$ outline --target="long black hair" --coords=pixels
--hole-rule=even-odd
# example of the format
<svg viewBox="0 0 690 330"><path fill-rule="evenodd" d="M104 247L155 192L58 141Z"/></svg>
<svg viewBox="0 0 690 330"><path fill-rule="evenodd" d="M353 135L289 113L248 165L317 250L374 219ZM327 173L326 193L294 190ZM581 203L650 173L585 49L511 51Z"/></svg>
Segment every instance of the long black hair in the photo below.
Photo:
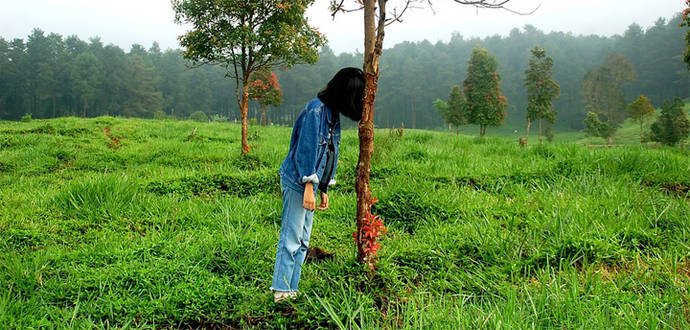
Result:
<svg viewBox="0 0 690 330"><path fill-rule="evenodd" d="M347 67L338 71L332 79L328 83L326 87L318 93L318 97L327 107L344 115L354 121L358 121L362 119L363 98L365 83L364 73L361 69L353 67Z"/></svg>

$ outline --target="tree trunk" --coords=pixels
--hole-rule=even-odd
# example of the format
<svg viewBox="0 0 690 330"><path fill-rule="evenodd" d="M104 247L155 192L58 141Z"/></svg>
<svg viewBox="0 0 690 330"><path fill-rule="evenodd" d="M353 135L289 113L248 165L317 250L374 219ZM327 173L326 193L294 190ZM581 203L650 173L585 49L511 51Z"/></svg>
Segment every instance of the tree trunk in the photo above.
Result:
<svg viewBox="0 0 690 330"><path fill-rule="evenodd" d="M612 146L612 137L608 137L608 146Z"/></svg>
<svg viewBox="0 0 690 330"><path fill-rule="evenodd" d="M531 124L531 120L529 118L527 121L526 134L526 136L525 143L528 144L530 133Z"/></svg>
<svg viewBox="0 0 690 330"><path fill-rule="evenodd" d="M242 128L241 132L242 138L242 154L244 155L248 154L250 150L250 146L248 144L248 101L249 97L247 79L244 79L243 84L242 94L241 115Z"/></svg>
<svg viewBox="0 0 690 330"><path fill-rule="evenodd" d="M539 135L538 137L539 143L542 143L542 120L540 117L539 122Z"/></svg>
<svg viewBox="0 0 690 330"><path fill-rule="evenodd" d="M261 124L262 126L266 126L266 120L267 122L266 113L266 106L267 105L261 104Z"/></svg>
<svg viewBox="0 0 690 330"><path fill-rule="evenodd" d="M640 128L639 133L640 141L640 145L644 144L643 143L643 122L641 118L640 121Z"/></svg>
<svg viewBox="0 0 690 330"><path fill-rule="evenodd" d="M385 18L385 0L379 0L379 19L378 30L376 23L376 0L364 0L364 26L365 42L364 63L363 67L366 80L364 95L362 118L359 125L359 145L360 149L358 159L355 187L357 198L357 206L356 221L357 225L356 240L358 252L357 260L361 263L366 263L370 270L373 270L373 263L369 260L365 260L366 255L363 249L363 227L371 208L371 195L369 179L371 164L371 159L374 147L373 107L377 89L377 83L379 75L379 58L382 52L383 34Z"/></svg>
<svg viewBox="0 0 690 330"><path fill-rule="evenodd" d="M460 129L459 131L459 125L456 125L456 135L460 135L459 134Z"/></svg>

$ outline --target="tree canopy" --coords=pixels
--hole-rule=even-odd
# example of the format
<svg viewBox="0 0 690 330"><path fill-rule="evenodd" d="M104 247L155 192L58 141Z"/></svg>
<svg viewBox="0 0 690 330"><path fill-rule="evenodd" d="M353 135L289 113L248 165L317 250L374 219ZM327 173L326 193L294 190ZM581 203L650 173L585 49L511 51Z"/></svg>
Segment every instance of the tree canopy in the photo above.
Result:
<svg viewBox="0 0 690 330"><path fill-rule="evenodd" d="M542 120L546 120L549 124L553 124L556 120L556 112L553 107L553 100L560 95L560 86L552 79L554 62L552 58L546 55L546 50L537 46L531 50L532 56L529 61L529 66L525 73L525 86L527 90L527 98L528 100L526 112L527 121L528 121L527 135L529 138L529 129L532 121L539 120L539 139L541 142L542 130Z"/></svg>
<svg viewBox="0 0 690 330"><path fill-rule="evenodd" d="M180 43L185 49L182 55L196 65L211 64L222 65L226 70L226 75L235 78L235 92L240 110L242 122L242 153L249 153L247 137L249 90L249 79L252 73L261 70L266 70L276 65L288 67L298 63L315 63L318 58L318 48L325 43L325 37L309 25L305 16L306 9L314 0L246 0L226 1L204 0L172 0L176 22L190 24L194 27L185 34L179 37Z"/></svg>
<svg viewBox="0 0 690 330"><path fill-rule="evenodd" d="M469 123L480 126L480 137L485 135L487 126L501 126L506 115L507 100L502 94L500 86L500 75L496 72L498 64L495 58L489 54L487 50L482 48L475 48L469 61L469 65L466 78L463 82L467 117Z"/></svg>
<svg viewBox="0 0 690 330"><path fill-rule="evenodd" d="M590 35L582 36L559 32L545 33L528 25L501 37L469 38L456 34L444 42L403 42L386 49L381 60L382 67L374 117L377 127L405 126L411 128L441 128L445 119L431 106L435 99L447 99L452 86L459 83L459 77L465 77L473 47L479 44L497 57L502 91L509 101L506 125L523 126L526 117L527 95L524 79L532 49L536 45L545 48L554 61L553 78L560 86L560 98L553 100L553 107L558 110L558 120L554 125L557 130L581 130L585 114L582 81L587 70L600 66L612 50L631 61L638 78L626 84L624 108L642 93L656 106L676 96L683 98L690 96L690 74L682 57L686 45L682 41L688 29L678 26L682 19L679 15L670 20L660 19L650 27L633 24L621 35L607 37ZM72 78L72 71L82 64L76 58L83 53L92 53L96 58L102 71L92 79L97 96L88 107L88 116L112 115L123 116L127 100L127 87L136 85L128 67L134 63L129 57L139 55L148 70L150 90L160 93L162 102L154 109L147 109L141 116L150 119L157 110L179 118L187 118L193 111L202 110L210 117L217 114L232 120L240 120L234 79L225 79L226 70L221 66L204 66L189 70L178 49L160 49L157 44L122 48L100 39L82 40L74 36L63 36L40 31L52 45L46 55L30 60L26 44L44 41L40 38L0 39L0 119L18 120L25 113L32 113L34 118L84 115L77 86L81 82ZM284 102L276 110L267 112L268 120L276 124L291 125L304 106L338 69L347 66L362 66L362 55L355 52L337 54L325 45L319 52L319 61L314 65L298 64L288 70L274 68L282 88ZM247 116L259 119L261 114L260 103L250 100ZM41 77L34 76L32 72L42 72ZM349 128L355 124L343 122Z"/></svg>

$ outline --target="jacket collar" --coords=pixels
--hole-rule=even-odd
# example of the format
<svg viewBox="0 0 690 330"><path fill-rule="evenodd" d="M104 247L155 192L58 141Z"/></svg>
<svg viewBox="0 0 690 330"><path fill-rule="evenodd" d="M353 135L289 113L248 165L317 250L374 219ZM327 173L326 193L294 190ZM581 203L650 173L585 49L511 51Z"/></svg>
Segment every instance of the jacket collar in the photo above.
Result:
<svg viewBox="0 0 690 330"><path fill-rule="evenodd" d="M336 120L336 119L332 118L334 117L332 112L333 112L329 107L324 104L324 108L328 111L326 111L326 115L328 123L331 127L333 126Z"/></svg>

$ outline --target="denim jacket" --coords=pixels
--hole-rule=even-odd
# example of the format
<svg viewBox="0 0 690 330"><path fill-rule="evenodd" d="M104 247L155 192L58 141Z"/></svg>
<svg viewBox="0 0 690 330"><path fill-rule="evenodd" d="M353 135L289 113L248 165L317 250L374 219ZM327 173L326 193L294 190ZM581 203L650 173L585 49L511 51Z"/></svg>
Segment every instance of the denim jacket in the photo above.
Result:
<svg viewBox="0 0 690 330"><path fill-rule="evenodd" d="M333 112L318 98L313 98L306 106L296 120L293 129L288 153L281 165L279 172L282 181L297 191L303 192L305 183L311 182L316 190L323 175L325 167L328 148L329 126L333 126L333 139L335 150L335 155L333 173L331 178L327 178L330 186L335 184L335 176L339 154L341 131L339 113Z"/></svg>

